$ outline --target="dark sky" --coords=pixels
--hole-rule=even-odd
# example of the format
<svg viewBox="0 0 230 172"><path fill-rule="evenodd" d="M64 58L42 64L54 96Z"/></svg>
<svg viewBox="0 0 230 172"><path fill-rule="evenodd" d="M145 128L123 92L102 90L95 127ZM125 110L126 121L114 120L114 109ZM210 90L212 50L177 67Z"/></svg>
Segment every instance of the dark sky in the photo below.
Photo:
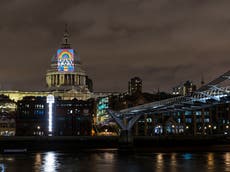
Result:
<svg viewBox="0 0 230 172"><path fill-rule="evenodd" d="M0 83L2 89L29 90L41 90L45 88L45 74L50 64L51 57L55 53L61 42L65 23L68 23L70 29L72 46L79 50L83 67L94 82L95 91L127 91L127 82L131 77L136 76L142 78L145 91L153 92L158 89L166 91L170 91L172 87L189 79L193 81L199 85L201 76L204 75L204 79L208 81L223 73L229 69L230 59L230 0L224 0L108 0L20 0L0 0L0 48L1 52L0 59Z"/></svg>

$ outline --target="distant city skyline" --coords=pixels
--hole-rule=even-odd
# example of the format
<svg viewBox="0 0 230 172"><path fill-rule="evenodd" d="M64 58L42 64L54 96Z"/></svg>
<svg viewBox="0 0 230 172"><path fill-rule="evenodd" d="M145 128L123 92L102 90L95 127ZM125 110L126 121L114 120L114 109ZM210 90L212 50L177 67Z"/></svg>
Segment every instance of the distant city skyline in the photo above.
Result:
<svg viewBox="0 0 230 172"><path fill-rule="evenodd" d="M229 69L230 59L230 15L229 11L230 1L198 1L194 0L180 1L120 0L116 1L110 0L100 0L96 2L92 0L71 0L67 3L62 1L31 1L27 0L13 1L2 0L0 4L1 21L0 28L0 48L1 52L0 75L0 88L14 90L45 90L45 76L51 62L52 57L60 46L64 31L65 23L69 25L72 47L79 51L82 67L93 81L95 92L112 91L127 91L129 79L136 76L141 78L143 82L143 91L151 92L159 90L170 92L173 87L188 80L193 81L199 88L202 74L206 83Z"/></svg>

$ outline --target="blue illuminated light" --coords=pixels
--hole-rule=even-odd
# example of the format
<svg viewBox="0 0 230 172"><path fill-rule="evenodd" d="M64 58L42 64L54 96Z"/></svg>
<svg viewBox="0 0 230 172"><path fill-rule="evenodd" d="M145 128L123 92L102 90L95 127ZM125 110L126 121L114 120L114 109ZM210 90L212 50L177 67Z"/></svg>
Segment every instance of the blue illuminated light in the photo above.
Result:
<svg viewBox="0 0 230 172"><path fill-rule="evenodd" d="M186 160L188 160L192 159L192 154L188 153L184 153L186 154L183 154L183 158Z"/></svg>
<svg viewBox="0 0 230 172"><path fill-rule="evenodd" d="M5 172L5 165L1 163L0 166L1 172Z"/></svg>

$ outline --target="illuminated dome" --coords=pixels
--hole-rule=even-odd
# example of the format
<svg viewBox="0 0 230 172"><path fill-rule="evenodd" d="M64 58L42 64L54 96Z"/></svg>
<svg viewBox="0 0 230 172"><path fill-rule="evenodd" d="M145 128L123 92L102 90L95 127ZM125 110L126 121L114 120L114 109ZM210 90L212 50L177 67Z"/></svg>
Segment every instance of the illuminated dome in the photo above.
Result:
<svg viewBox="0 0 230 172"><path fill-rule="evenodd" d="M86 82L87 77L85 71L81 68L80 59L79 61L78 51L71 48L71 46L69 42L69 34L66 28L63 39L63 41L60 48L57 50L56 54L52 56L50 68L48 70L46 76L46 81L48 89L52 91L66 91L74 89L78 91L79 92L86 92L88 91L87 87Z"/></svg>

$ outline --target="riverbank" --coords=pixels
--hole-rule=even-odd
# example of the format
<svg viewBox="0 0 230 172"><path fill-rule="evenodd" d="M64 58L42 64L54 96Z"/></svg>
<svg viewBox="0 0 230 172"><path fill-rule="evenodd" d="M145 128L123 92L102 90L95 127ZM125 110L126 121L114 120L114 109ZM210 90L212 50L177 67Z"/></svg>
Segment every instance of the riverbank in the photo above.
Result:
<svg viewBox="0 0 230 172"><path fill-rule="evenodd" d="M18 136L12 137L0 137L0 148L1 152L12 150L16 150L37 151L75 151L91 149L117 149L126 151L127 150L134 150L139 151L143 150L162 151L187 151L185 150L194 151L230 151L230 137L224 136L143 136L133 137L133 142L128 144L120 142L120 138L117 136L97 136L93 137L89 136L62 136L54 137L56 136L48 137L22 137Z"/></svg>

